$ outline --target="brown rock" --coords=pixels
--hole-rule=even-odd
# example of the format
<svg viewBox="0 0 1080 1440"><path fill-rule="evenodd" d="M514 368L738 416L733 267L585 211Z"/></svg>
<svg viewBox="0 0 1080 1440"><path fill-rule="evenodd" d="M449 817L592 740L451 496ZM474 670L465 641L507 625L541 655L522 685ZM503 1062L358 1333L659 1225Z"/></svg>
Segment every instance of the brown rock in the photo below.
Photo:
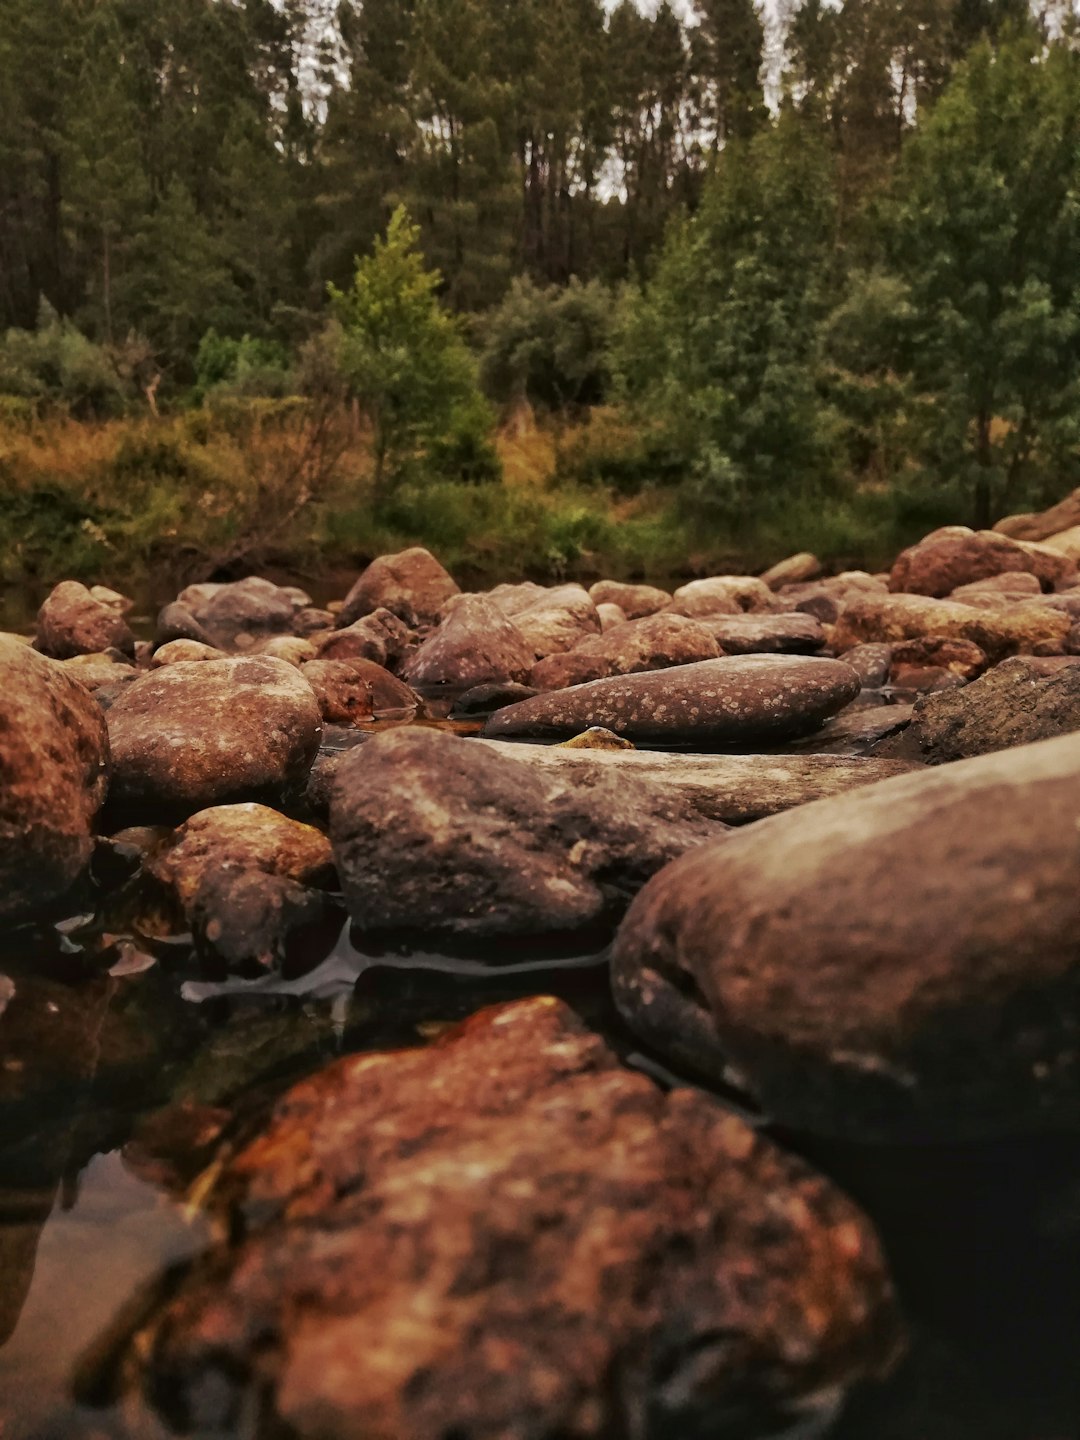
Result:
<svg viewBox="0 0 1080 1440"><path fill-rule="evenodd" d="M746 656L678 666L668 670L615 677L540 696L500 711L489 720L484 733L491 738L568 738L595 724L635 740L728 745L776 742L808 733L858 695L860 684L853 670L839 662L807 657Z"/></svg>
<svg viewBox="0 0 1080 1440"><path fill-rule="evenodd" d="M85 586L75 581L65 581L55 587L38 611L35 649L57 660L114 649L131 658L134 654L135 640L120 610L95 598Z"/></svg>
<svg viewBox="0 0 1080 1440"><path fill-rule="evenodd" d="M301 667L301 673L316 695L323 720L333 724L351 724L357 721L388 716L403 718L416 714L421 706L420 698L406 685L383 668L370 661L358 660L319 660L308 662Z"/></svg>
<svg viewBox="0 0 1080 1440"><path fill-rule="evenodd" d="M1057 504L1044 512L1011 516L1003 519L994 526L995 531L1018 539L1038 542L1047 541L1080 525L1080 489L1074 491Z"/></svg>
<svg viewBox="0 0 1080 1440"><path fill-rule="evenodd" d="M958 588L1005 572L1026 571L1034 574L1044 589L1052 589L1076 574L1075 562L1044 546L1018 541L993 531L976 532L960 525L937 530L900 555L893 567L889 582L890 590L944 597Z"/></svg>
<svg viewBox="0 0 1080 1440"><path fill-rule="evenodd" d="M158 615L155 628L155 646L159 648L178 640L190 640L212 649L217 649L211 637L186 606L176 602L171 602L162 608Z"/></svg>
<svg viewBox="0 0 1080 1440"><path fill-rule="evenodd" d="M413 648L414 637L403 621L386 609L379 609L350 625L319 637L314 643L318 658L328 660L365 659L387 668L396 669Z"/></svg>
<svg viewBox="0 0 1080 1440"><path fill-rule="evenodd" d="M581 653L575 650L547 657L537 662L529 673L528 686L534 693L560 690L608 677L614 673L611 659L601 654Z"/></svg>
<svg viewBox="0 0 1080 1440"><path fill-rule="evenodd" d="M403 674L409 684L422 687L451 687L470 688L480 684L507 681L526 682L535 659L535 651L514 624L499 608L483 597L465 597L405 664Z"/></svg>
<svg viewBox="0 0 1080 1440"><path fill-rule="evenodd" d="M89 690L94 691L106 686L122 685L137 679L140 673L133 665L121 658L120 652L113 651L97 655L82 655L60 662L66 672Z"/></svg>
<svg viewBox="0 0 1080 1440"><path fill-rule="evenodd" d="M915 707L913 732L926 759L933 764L981 755L1080 730L1080 660L1070 657L1045 659L1018 657L1003 662L964 690L923 697Z"/></svg>
<svg viewBox="0 0 1080 1440"><path fill-rule="evenodd" d="M844 652L843 657L844 662L852 667L859 676L864 689L879 689L888 682L893 646L888 644L878 643L868 643L852 647Z"/></svg>
<svg viewBox="0 0 1080 1440"><path fill-rule="evenodd" d="M584 1440L602 1435L707 1433L709 1416L740 1415L745 1434L773 1432L853 1382L887 1369L896 1354L899 1329L884 1261L870 1226L845 1196L709 1097L686 1089L667 1094L630 1071L561 1002L541 997L484 1011L425 1051L349 1056L285 1094L262 1134L229 1164L218 1190L244 1238L197 1261L142 1323L127 1352L149 1395L177 1429L290 1434L300 1440L446 1440L446 1436Z"/></svg>
<svg viewBox="0 0 1080 1440"><path fill-rule="evenodd" d="M309 639L294 635L281 635L257 642L248 653L263 655L283 660L297 668L302 667L308 660L316 660L318 653Z"/></svg>
<svg viewBox="0 0 1080 1440"><path fill-rule="evenodd" d="M778 608L772 592L759 578L746 576L722 576L693 581L675 591L671 604L667 608L670 613L680 614L694 618L716 614L738 614L744 612L766 613Z"/></svg>
<svg viewBox="0 0 1080 1440"><path fill-rule="evenodd" d="M816 654L825 647L826 637L820 621L809 613L778 613L769 615L750 615L705 617L700 623L706 626L724 654L733 655L764 654Z"/></svg>
<svg viewBox="0 0 1080 1440"><path fill-rule="evenodd" d="M833 647L839 655L858 644L869 642L889 643L930 636L967 640L979 646L994 662L1013 654L1031 654L1049 648L1062 651L1071 625L1069 615L1041 603L1013 605L1007 609L987 611L945 600L900 594L880 596L865 595L847 602L833 634Z"/></svg>
<svg viewBox="0 0 1080 1440"><path fill-rule="evenodd" d="M597 606L597 615L600 620L602 634L618 626L626 623L629 617L619 606L609 603L604 603Z"/></svg>
<svg viewBox="0 0 1080 1440"><path fill-rule="evenodd" d="M601 626L595 605L583 588L575 583L549 589L527 582L522 584L498 586L484 597L511 619L537 658L563 653L574 648L584 639L600 634Z"/></svg>
<svg viewBox="0 0 1080 1440"><path fill-rule="evenodd" d="M232 583L192 585L180 593L176 603L190 614L216 647L229 651L249 651L260 641L275 635L291 635L296 614L311 602L305 593L289 587L280 587L260 577L251 576Z"/></svg>
<svg viewBox="0 0 1080 1440"><path fill-rule="evenodd" d="M1001 604L1040 595L1043 590L1037 577L1028 571L1012 571L999 574L958 588L948 597L958 602L970 604L991 599Z"/></svg>
<svg viewBox="0 0 1080 1440"><path fill-rule="evenodd" d="M822 574L823 566L816 556L809 552L801 552L775 564L761 575L760 579L774 591L779 591L784 585L804 583L815 579Z"/></svg>
<svg viewBox="0 0 1080 1440"><path fill-rule="evenodd" d="M622 610L627 619L637 619L657 613L671 602L672 596L666 591L647 585L625 584L608 580L602 580L593 585L588 592L598 608L604 604L615 604Z"/></svg>
<svg viewBox="0 0 1080 1440"><path fill-rule="evenodd" d="M234 801L278 799L287 787L302 784L319 745L320 719L316 697L296 669L281 660L256 656L166 666L129 685L107 714L114 762L112 798L121 809L159 820Z"/></svg>
<svg viewBox="0 0 1080 1440"><path fill-rule="evenodd" d="M381 609L387 609L411 627L434 623L446 601L458 592L458 587L450 575L425 548L415 547L393 555L379 557L371 563L354 584L337 617L338 628L345 628L363 617Z"/></svg>
<svg viewBox="0 0 1080 1440"><path fill-rule="evenodd" d="M931 636L899 643L893 646L890 667L890 683L899 688L931 690L941 688L941 679L946 678L966 682L974 679L986 670L988 663L987 655L971 641L940 638Z"/></svg>
<svg viewBox="0 0 1080 1440"><path fill-rule="evenodd" d="M211 661L219 661L225 658L224 652L212 646L191 639L176 639L159 646L155 651L150 663L152 670L178 663L189 663Z"/></svg>
<svg viewBox="0 0 1080 1440"><path fill-rule="evenodd" d="M1080 1120L1080 893L1076 885L1080 782L1080 736L1068 737L894 779L760 823L678 861L644 889L623 923L612 957L617 1003L634 1028L663 1050L707 1073L737 1075L774 1117L791 1127L864 1141L964 1140L1075 1126Z"/></svg>
<svg viewBox="0 0 1080 1440"><path fill-rule="evenodd" d="M0 917L8 924L43 915L69 891L85 870L93 850L92 825L106 795L109 755L105 719L89 692L58 665L18 642L0 635Z"/></svg>
<svg viewBox="0 0 1080 1440"><path fill-rule="evenodd" d="M583 641L565 656L555 656L541 662L532 670L531 683L538 689L549 690L615 675L662 669L718 657L722 652L706 625L675 614L658 614L634 621Z"/></svg>

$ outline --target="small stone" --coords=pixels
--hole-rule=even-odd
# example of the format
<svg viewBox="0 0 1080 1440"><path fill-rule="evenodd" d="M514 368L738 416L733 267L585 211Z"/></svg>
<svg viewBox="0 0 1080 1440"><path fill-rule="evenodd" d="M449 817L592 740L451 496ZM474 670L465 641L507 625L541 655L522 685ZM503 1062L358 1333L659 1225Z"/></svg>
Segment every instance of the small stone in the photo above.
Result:
<svg viewBox="0 0 1080 1440"><path fill-rule="evenodd" d="M634 750L635 746L629 741L601 727L591 727L590 729L566 741L561 742L557 748L577 750L592 750L605 751Z"/></svg>

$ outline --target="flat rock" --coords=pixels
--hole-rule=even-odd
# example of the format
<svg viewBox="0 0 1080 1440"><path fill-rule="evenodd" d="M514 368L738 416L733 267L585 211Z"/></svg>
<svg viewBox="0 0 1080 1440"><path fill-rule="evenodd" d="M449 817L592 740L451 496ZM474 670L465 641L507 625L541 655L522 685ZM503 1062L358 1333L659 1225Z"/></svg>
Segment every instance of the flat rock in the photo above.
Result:
<svg viewBox="0 0 1080 1440"><path fill-rule="evenodd" d="M556 689L605 677L663 669L719 657L723 652L706 624L675 614L658 614L625 623L599 635L590 636L565 655L553 655L539 662L531 672L530 683L540 690Z"/></svg>
<svg viewBox="0 0 1080 1440"><path fill-rule="evenodd" d="M678 793L643 774L631 789L622 783L619 772L593 764L584 772L572 766L542 767L504 746L488 746L428 729L406 728L378 736L336 765L330 809L330 834L345 896L354 923L364 932L469 943L508 937L579 936L602 940L645 880L677 855L724 830L723 824L686 805Z"/></svg>
<svg viewBox="0 0 1080 1440"><path fill-rule="evenodd" d="M535 661L535 650L510 619L493 603L483 597L469 596L463 598L405 664L402 675L409 684L421 687L449 687L467 689L481 684L511 681L524 683Z"/></svg>
<svg viewBox="0 0 1080 1440"><path fill-rule="evenodd" d="M352 587L337 617L338 628L344 628L378 609L387 609L412 628L435 623L443 606L459 590L456 582L430 552L420 546L373 560Z"/></svg>
<svg viewBox="0 0 1080 1440"><path fill-rule="evenodd" d="M812 615L804 613L778 614L705 617L700 623L706 626L725 655L759 654L817 654L826 647L826 636L820 621Z"/></svg>
<svg viewBox="0 0 1080 1440"><path fill-rule="evenodd" d="M10 923L47 915L53 903L60 901L85 871L93 850L92 825L107 793L109 753L105 719L89 691L70 676L63 666L47 659L19 641L0 635L0 918Z"/></svg>
<svg viewBox="0 0 1080 1440"><path fill-rule="evenodd" d="M705 1435L736 1415L740 1435L775 1433L811 1416L855 1381L885 1372L897 1355L899 1326L881 1249L868 1222L838 1189L710 1098L688 1089L667 1093L630 1071L560 1001L540 997L484 1011L428 1049L347 1057L286 1092L261 1133L224 1168L211 1201L243 1238L190 1263L121 1349L129 1369L174 1429L222 1434L288 1434L299 1440L446 1440L450 1437L587 1440L603 1435Z"/></svg>
<svg viewBox="0 0 1080 1440"><path fill-rule="evenodd" d="M1042 512L1015 515L1004 518L993 527L995 531L1023 540L1052 542L1054 537L1080 526L1080 488L1072 492L1056 505Z"/></svg>
<svg viewBox="0 0 1080 1440"><path fill-rule="evenodd" d="M779 1121L793 1128L860 1141L962 1141L1076 1126L1080 1119L1080 893L1076 885L1080 802L1080 737L1070 736L932 770L923 770L761 822L679 860L644 889L620 928L613 954L615 996L627 1021L659 1049L699 1071L739 1082Z"/></svg>
<svg viewBox="0 0 1080 1440"><path fill-rule="evenodd" d="M134 655L135 641L122 610L95 597L87 587L75 581L65 581L55 587L38 611L35 648L49 657L63 659L115 649L130 657Z"/></svg>
<svg viewBox="0 0 1080 1440"><path fill-rule="evenodd" d="M484 733L491 738L568 738L595 724L633 740L714 745L743 745L792 739L810 732L856 697L861 686L854 670L837 661L805 657L751 656L704 661L661 671L605 679L529 700L500 711L489 720Z"/></svg>
<svg viewBox="0 0 1080 1440"><path fill-rule="evenodd" d="M889 589L943 598L960 587L1011 571L1025 571L1035 575L1042 588L1050 590L1076 576L1076 562L1050 547L1017 540L994 531L976 532L964 526L950 526L934 532L916 545L902 552L893 566L889 581Z"/></svg>
<svg viewBox="0 0 1080 1440"><path fill-rule="evenodd" d="M1000 664L977 681L960 690L923 697L915 706L913 731L924 757L931 763L941 763L986 754L1080 730L1080 659L1015 657Z"/></svg>
<svg viewBox="0 0 1080 1440"><path fill-rule="evenodd" d="M226 802L278 800L285 789L302 784L319 745L320 717L315 694L296 669L280 659L256 656L175 664L151 672L127 687L107 713L115 777L109 798L121 809L158 821Z"/></svg>

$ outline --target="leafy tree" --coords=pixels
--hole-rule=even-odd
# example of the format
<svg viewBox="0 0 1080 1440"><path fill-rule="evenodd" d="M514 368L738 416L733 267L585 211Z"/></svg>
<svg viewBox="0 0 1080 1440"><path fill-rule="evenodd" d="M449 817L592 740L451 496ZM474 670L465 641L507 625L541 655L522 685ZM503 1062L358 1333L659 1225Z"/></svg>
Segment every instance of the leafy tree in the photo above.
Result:
<svg viewBox="0 0 1080 1440"><path fill-rule="evenodd" d="M975 523L986 526L1041 446L1071 436L1077 421L1077 370L1080 360L1080 57L1059 45L1046 50L1022 38L994 50L986 42L975 50L906 151L893 203L884 216L886 250L894 272L907 286L911 317L903 356L915 388L932 399L922 453L933 470L970 485Z"/></svg>
<svg viewBox="0 0 1080 1440"><path fill-rule="evenodd" d="M375 491L381 496L426 458L444 469L456 456L467 455L475 471L486 450L491 418L478 393L475 366L456 319L440 306L436 293L442 280L438 272L426 269L419 247L419 232L402 206L392 216L384 239L377 239L371 255L358 259L351 288L346 292L330 287L332 306L341 330L341 364L352 389L371 424Z"/></svg>
<svg viewBox="0 0 1080 1440"><path fill-rule="evenodd" d="M598 280L585 284L573 279L567 287L540 287L525 276L515 281L503 303L486 319L486 339L481 368L486 391L503 404L525 399L533 405L554 411L600 403L605 395L608 379L608 355L612 330L613 298L610 290Z"/></svg>

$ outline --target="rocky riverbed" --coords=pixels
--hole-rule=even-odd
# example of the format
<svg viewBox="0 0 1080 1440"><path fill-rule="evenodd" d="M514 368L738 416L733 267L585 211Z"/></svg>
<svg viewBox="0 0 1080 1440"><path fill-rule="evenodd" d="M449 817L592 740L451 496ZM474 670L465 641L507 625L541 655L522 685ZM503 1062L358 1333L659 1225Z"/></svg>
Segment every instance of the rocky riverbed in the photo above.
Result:
<svg viewBox="0 0 1080 1440"><path fill-rule="evenodd" d="M268 1436L268 1440L765 1440L1066 1440L1080 1429L1080 575L1068 545L951 527L904 552L889 574L825 574L812 556L795 556L764 576L708 576L669 593L647 585L514 583L467 595L427 550L380 557L329 607L260 578L190 586L146 624L114 590L64 581L42 603L34 634L0 634L0 1426L4 1439Z"/></svg>

